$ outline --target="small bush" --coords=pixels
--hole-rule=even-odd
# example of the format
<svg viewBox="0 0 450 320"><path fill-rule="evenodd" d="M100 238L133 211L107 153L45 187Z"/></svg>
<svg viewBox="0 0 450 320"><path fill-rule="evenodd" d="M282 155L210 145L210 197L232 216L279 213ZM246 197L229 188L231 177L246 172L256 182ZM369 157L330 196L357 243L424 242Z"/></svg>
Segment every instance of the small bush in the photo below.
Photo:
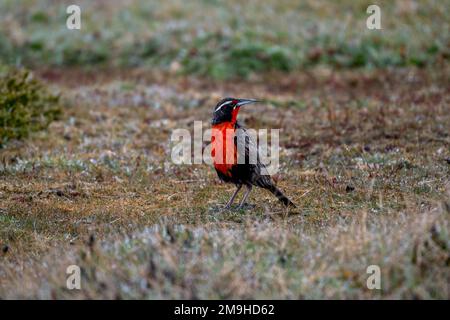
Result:
<svg viewBox="0 0 450 320"><path fill-rule="evenodd" d="M44 129L54 120L60 115L61 111L59 101L59 96L51 93L45 85L33 77L29 71L18 69L8 69L0 72L0 147L4 146L6 142L12 139L18 139L26 137L31 132L38 131Z"/></svg>

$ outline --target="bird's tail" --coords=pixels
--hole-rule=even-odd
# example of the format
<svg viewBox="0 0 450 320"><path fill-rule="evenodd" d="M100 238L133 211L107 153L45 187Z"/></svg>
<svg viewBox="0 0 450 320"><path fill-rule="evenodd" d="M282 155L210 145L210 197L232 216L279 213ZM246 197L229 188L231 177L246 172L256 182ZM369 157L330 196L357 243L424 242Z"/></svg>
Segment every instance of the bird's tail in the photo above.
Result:
<svg viewBox="0 0 450 320"><path fill-rule="evenodd" d="M286 207L291 207L296 208L296 205L279 190L276 186L272 184L268 189L270 191L277 197L279 201L283 203Z"/></svg>

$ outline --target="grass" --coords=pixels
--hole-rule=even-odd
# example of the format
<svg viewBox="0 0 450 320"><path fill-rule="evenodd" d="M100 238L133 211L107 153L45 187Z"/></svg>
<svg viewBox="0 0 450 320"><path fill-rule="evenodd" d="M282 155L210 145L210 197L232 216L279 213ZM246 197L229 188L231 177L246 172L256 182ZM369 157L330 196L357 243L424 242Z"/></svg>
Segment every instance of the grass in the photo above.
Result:
<svg viewBox="0 0 450 320"><path fill-rule="evenodd" d="M186 74L195 74L220 79L247 77L263 72L272 71L292 72L316 65L328 65L337 68L378 68L438 65L449 59L449 7L447 2L429 0L418 3L411 1L379 1L382 12L382 30L372 31L366 28L366 8L373 3L366 1L303 1L299 3L290 1L266 1L263 5L256 1L249 1L244 5L235 0L224 2L197 0L187 4L181 0L158 1L115 1L114 5L100 1L78 1L82 11L82 31L71 31L65 27L67 1L55 3L48 0L33 1L29 0L16 1L6 0L0 6L0 62L24 65L30 67L54 66L91 68L100 66L131 67L149 67Z"/></svg>
<svg viewBox="0 0 450 320"><path fill-rule="evenodd" d="M31 92L60 91L62 115L29 134L10 136L0 151L0 298L78 299L83 298L164 298L449 299L450 219L449 46L449 7L446 1L381 1L382 31L371 31L365 28L367 1L246 1L134 1L77 1L82 9L82 31L68 31L65 26L67 1L4 0L0 5L0 64L29 67L41 85ZM218 208L226 202L235 187L220 183L211 165L176 165L170 160L172 131L178 127L193 131L193 122L201 119L208 129L213 105L224 96L256 98L265 102L241 110L240 119L246 127L280 129L280 170L274 177L281 189L297 204L297 209L287 211L265 190L253 190L249 200L256 206L249 210L218 212ZM66 268L75 263L82 269L81 291L66 289ZM381 270L381 290L369 290L366 285L368 266L377 264ZM26 101L40 101L34 96Z"/></svg>
<svg viewBox="0 0 450 320"><path fill-rule="evenodd" d="M319 67L307 73L287 75L265 73L257 80L234 83L142 70L91 72L70 69L37 71L37 75L59 89L68 102L62 118L52 123L47 131L31 135L27 140L11 142L0 154L0 244L4 247L0 257L0 297L5 298L353 298L359 299L400 298L445 299L449 297L447 282L449 271L449 158L448 67L438 69L359 70L335 73ZM193 120L203 120L208 127L212 107L220 96L257 97L269 102L242 111L240 117L248 128L280 128L281 168L276 178L280 187L299 207L287 213L270 194L258 189L249 198L257 206L249 211L218 213L216 207L225 203L232 191L232 186L220 184L212 168L206 165L178 166L170 162L170 136L173 128L192 128ZM65 267L77 263L82 269L82 291L65 290ZM380 265L382 275L382 290L368 290L365 285L367 267L372 264Z"/></svg>
<svg viewBox="0 0 450 320"><path fill-rule="evenodd" d="M27 297L36 295L41 298L97 298L146 299L177 298L181 299L280 298L297 299L301 298L320 299L325 297L342 298L445 298L447 288L444 279L449 275L443 267L448 261L448 255L440 237L448 237L448 220L445 216L450 213L437 210L424 213L410 211L406 214L394 215L389 218L375 218L371 221L366 214L330 225L312 229L297 218L246 216L243 223L232 225L225 223L190 226L171 221L162 222L132 235L99 244L92 242L66 253L60 252L51 257L40 271L45 280L38 286L31 281L15 290L13 296ZM59 284L65 284L65 268L74 262L83 268L82 291L69 291ZM373 264L379 265L383 271L383 290L374 292L366 288L366 267ZM437 236L433 237L433 225L439 226ZM35 276L25 272L25 280Z"/></svg>

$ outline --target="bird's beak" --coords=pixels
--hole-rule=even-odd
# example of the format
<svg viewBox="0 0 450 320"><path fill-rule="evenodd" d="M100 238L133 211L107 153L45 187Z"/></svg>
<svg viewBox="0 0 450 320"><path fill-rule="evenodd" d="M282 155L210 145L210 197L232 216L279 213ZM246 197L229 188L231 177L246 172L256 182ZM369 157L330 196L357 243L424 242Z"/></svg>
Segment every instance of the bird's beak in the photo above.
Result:
<svg viewBox="0 0 450 320"><path fill-rule="evenodd" d="M247 104L259 102L258 100L252 99L239 99L237 104L235 105L238 107L240 107Z"/></svg>

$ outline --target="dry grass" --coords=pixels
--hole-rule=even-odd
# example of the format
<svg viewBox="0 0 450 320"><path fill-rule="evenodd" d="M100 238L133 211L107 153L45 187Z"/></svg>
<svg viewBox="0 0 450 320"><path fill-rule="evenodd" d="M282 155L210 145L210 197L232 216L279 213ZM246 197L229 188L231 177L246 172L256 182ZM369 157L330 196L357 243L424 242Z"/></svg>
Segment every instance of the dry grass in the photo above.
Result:
<svg viewBox="0 0 450 320"><path fill-rule="evenodd" d="M20 281L15 273L6 274L14 280L14 287L6 286L5 297L36 298L118 298L122 299L151 298L211 299L250 298L296 299L301 298L315 299L332 298L448 298L448 239L448 208L421 212L408 209L404 213L392 214L388 217L371 217L365 212L325 226L312 227L301 217L294 218L278 216L255 217L249 214L245 216L243 223L210 223L195 226L166 221L127 236L111 238L98 244L93 243L72 247L69 251L57 249L44 259L44 263L35 270L25 269ZM82 291L70 291L64 288L66 267L74 263L82 267ZM366 289L366 267L374 264L379 265L382 271L382 291L373 291Z"/></svg>
<svg viewBox="0 0 450 320"><path fill-rule="evenodd" d="M318 68L307 73L287 75L267 74L247 82L225 82L136 70L88 73L75 70L40 71L39 75L63 92L66 102L65 116L50 126L49 130L12 144L0 151L0 239L4 253L0 254L0 297L67 298L362 298L449 298L449 214L450 139L448 128L450 122L448 65L439 70L354 71L337 73L325 68ZM208 127L212 107L219 97L230 95L263 99L270 102L243 110L241 116L246 126L256 128L281 128L281 170L276 177L280 186L298 205L297 211L285 212L268 193L259 190L250 195L257 208L246 212L218 213L215 208L229 197L232 187L220 184L212 168L206 165L176 166L170 162L170 134L174 128L192 128L193 120L203 120ZM75 263L83 267L82 292L65 290L65 267ZM379 264L382 271L382 291L372 291L365 287L366 269L369 264ZM87 245L92 234L97 241Z"/></svg>

